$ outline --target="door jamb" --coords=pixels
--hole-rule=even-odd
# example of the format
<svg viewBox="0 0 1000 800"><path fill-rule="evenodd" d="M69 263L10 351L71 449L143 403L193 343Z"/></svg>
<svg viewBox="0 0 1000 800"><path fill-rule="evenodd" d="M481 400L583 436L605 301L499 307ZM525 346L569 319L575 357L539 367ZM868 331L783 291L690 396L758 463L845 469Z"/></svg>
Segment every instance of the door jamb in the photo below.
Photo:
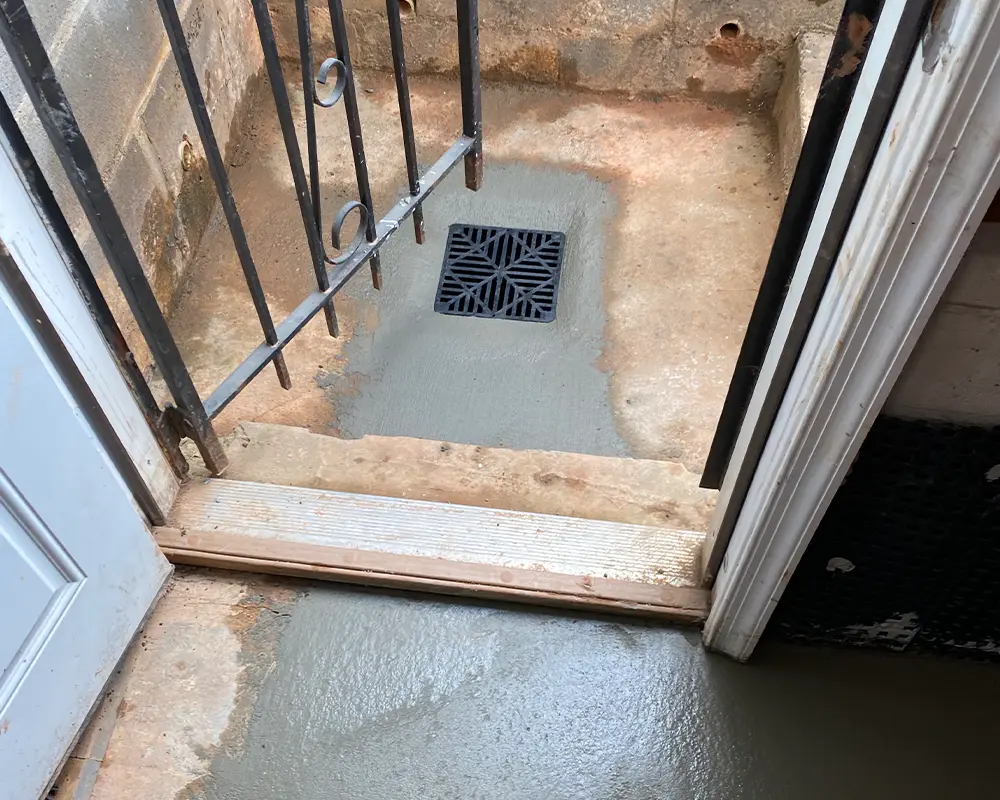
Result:
<svg viewBox="0 0 1000 800"><path fill-rule="evenodd" d="M703 584L712 586L793 371L831 273L915 50L926 25L929 9L927 0L909 0L884 5L835 145L819 196L790 276L786 276L784 296L761 357L759 371L743 409L722 482L714 484L720 491L702 555Z"/></svg>
<svg viewBox="0 0 1000 800"><path fill-rule="evenodd" d="M832 274L760 460L715 583L712 608L704 632L706 646L742 661L750 656L806 547L951 277L1000 184L1000 67L1000 7L990 0L948 1L936 16L937 24L913 59Z"/></svg>

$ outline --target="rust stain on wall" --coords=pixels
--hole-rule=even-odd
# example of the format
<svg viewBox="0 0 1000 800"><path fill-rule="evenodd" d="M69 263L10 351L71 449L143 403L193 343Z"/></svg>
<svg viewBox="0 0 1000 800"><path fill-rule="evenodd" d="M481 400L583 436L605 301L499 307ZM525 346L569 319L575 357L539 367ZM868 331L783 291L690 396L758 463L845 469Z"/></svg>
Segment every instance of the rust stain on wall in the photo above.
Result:
<svg viewBox="0 0 1000 800"><path fill-rule="evenodd" d="M706 44L706 50L711 57L719 62L738 67L751 67L761 54L775 48L764 41L755 37L744 35L733 37L726 37L720 35Z"/></svg>

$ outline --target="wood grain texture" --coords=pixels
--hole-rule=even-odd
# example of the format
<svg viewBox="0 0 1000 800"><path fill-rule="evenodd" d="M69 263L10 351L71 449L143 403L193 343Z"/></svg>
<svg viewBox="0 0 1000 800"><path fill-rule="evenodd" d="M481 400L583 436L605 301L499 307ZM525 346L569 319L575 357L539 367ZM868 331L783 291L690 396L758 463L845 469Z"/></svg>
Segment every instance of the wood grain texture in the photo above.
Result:
<svg viewBox="0 0 1000 800"><path fill-rule="evenodd" d="M153 534L164 553L174 564L186 564L308 578L494 600L523 602L544 606L625 614L686 623L700 623L708 614L709 592L699 589L685 589L586 576L574 576L537 570L517 569L437 559L260 538L221 531L197 531L158 527Z"/></svg>
<svg viewBox="0 0 1000 800"><path fill-rule="evenodd" d="M351 440L315 434L302 428L258 423L243 423L229 442L230 465L225 476L229 479L467 505L705 532L714 509L716 492L699 488L699 475L674 462L606 457L574 453L484 447L404 437L367 436Z"/></svg>

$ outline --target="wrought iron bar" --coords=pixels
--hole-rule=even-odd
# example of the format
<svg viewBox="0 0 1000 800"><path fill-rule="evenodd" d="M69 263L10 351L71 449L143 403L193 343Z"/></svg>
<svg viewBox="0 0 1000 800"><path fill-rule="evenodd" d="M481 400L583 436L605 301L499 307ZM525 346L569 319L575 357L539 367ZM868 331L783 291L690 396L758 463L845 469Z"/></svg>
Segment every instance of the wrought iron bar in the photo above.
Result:
<svg viewBox="0 0 1000 800"><path fill-rule="evenodd" d="M324 249L311 200L309 187L306 179L289 99L266 0L251 0L268 76L302 218L318 287L323 293L329 288ZM333 336L338 336L338 323L332 303L324 307L329 332Z"/></svg>
<svg viewBox="0 0 1000 800"><path fill-rule="evenodd" d="M317 104L311 45L311 30L308 0L295 0L295 6L301 70L307 145L307 155L309 167L309 179L316 230L322 231L322 215L321 184L318 160L318 148L316 122L314 105Z"/></svg>
<svg viewBox="0 0 1000 800"><path fill-rule="evenodd" d="M130 349L72 232L68 223L34 157L5 99L0 94L0 125L32 197L42 210L63 254L70 273L106 342L145 419L172 469L179 478L188 472L188 465L179 448L180 436L166 421Z"/></svg>
<svg viewBox="0 0 1000 800"><path fill-rule="evenodd" d="M157 0L160 12L201 141L217 192L266 342L275 345L277 338L274 325L252 256L211 121L185 37L175 0ZM291 388L291 380L282 354L273 361L280 385L286 390Z"/></svg>
<svg viewBox="0 0 1000 800"><path fill-rule="evenodd" d="M269 362L277 351L284 347L329 300L335 292L339 291L364 263L400 226L460 160L465 157L475 145L475 140L470 137L462 136L421 176L419 194L402 198L377 225L375 240L363 242L347 259L332 270L329 287L322 291L314 292L304 299L291 314L277 326L279 343L273 346L261 344L231 373L205 401L209 415L214 418Z"/></svg>
<svg viewBox="0 0 1000 800"><path fill-rule="evenodd" d="M390 42L403 138L406 167L410 194L415 195L419 193L419 173L407 76L399 0L386 0L386 8L389 28ZM413 211L414 232L416 243L423 244L425 236L423 213L422 207L418 206Z"/></svg>
<svg viewBox="0 0 1000 800"><path fill-rule="evenodd" d="M459 160L465 158L467 185L477 189L482 179L481 128L476 0L459 0L459 29L464 128L470 133L459 138L422 177L418 175L398 7L388 5L410 194L399 201L379 223L375 220L343 9L338 0L329 0L337 58L327 58L314 76L307 0L296 0L309 152L309 178L305 172L266 0L251 0L272 91L319 289L307 296L285 320L275 326L266 305L176 9L169 0L157 0L213 176L266 339L201 403L139 262L22 0L0 0L0 34L15 64L165 380L178 405L159 410L139 372L141 400L158 413L161 429L168 429L163 420L172 421L174 435L179 431L195 440L210 470L220 475L227 462L210 421L272 360L282 376L281 350L321 308L326 312L331 334L337 334L332 297L368 261L376 288L380 285L379 249L409 216L414 214L417 239L422 240L421 204ZM331 107L343 96L360 199L346 203L332 221L331 244L342 252L336 257L327 256L322 239L321 187L314 106ZM110 342L123 341L91 274L86 271L97 299L96 310L111 321L103 328ZM347 248L341 248L341 232L347 216L357 209L360 219L357 233ZM326 84L335 69L334 87L320 97L316 84Z"/></svg>
<svg viewBox="0 0 1000 800"><path fill-rule="evenodd" d="M465 161L466 187L476 192L482 185L483 175L482 131L478 14L478 0L457 0L458 48L462 106L463 133L474 140L474 146L467 155Z"/></svg>
<svg viewBox="0 0 1000 800"><path fill-rule="evenodd" d="M208 468L215 474L221 474L228 462L149 283L102 177L23 0L0 0L0 35L39 118L47 134L149 347L154 360L178 406L186 427L185 433L195 441Z"/></svg>
<svg viewBox="0 0 1000 800"><path fill-rule="evenodd" d="M345 19L341 0L329 0L328 4L334 41L338 60L343 64L346 80L343 96L356 175L360 203L367 209L367 219L360 220L360 225L364 225L368 241L373 242L376 235L375 216L363 143L362 131ZM370 266L372 282L375 289L381 289L381 266L379 253L375 249L371 257Z"/></svg>

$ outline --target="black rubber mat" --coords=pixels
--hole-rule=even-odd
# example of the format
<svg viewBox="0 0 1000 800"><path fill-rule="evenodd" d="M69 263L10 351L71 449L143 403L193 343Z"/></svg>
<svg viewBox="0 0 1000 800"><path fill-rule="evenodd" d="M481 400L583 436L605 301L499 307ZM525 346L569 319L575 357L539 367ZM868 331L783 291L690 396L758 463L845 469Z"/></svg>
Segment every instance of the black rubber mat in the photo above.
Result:
<svg viewBox="0 0 1000 800"><path fill-rule="evenodd" d="M556 317L556 305L564 251L565 235L558 232L453 224L450 228L434 309L443 314L541 322L552 322Z"/></svg>
<svg viewBox="0 0 1000 800"><path fill-rule="evenodd" d="M861 645L900 650L944 653L1000 660L1000 428L970 427L879 417L862 445L857 458L808 547L770 621L767 635L813 643Z"/></svg>

